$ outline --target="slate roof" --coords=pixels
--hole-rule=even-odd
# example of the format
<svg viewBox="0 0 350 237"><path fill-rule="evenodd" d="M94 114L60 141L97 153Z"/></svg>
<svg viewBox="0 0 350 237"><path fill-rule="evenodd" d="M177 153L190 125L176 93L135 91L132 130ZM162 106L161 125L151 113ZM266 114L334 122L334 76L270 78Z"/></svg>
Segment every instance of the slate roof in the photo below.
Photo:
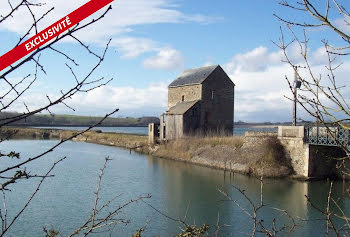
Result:
<svg viewBox="0 0 350 237"><path fill-rule="evenodd" d="M186 70L176 79L168 86L170 87L176 87L180 86L196 84L200 84L204 82L208 77L219 65L212 65L214 66L210 66L193 69Z"/></svg>
<svg viewBox="0 0 350 237"><path fill-rule="evenodd" d="M172 115L180 115L184 114L197 103L200 101L198 100L194 100L196 101L189 101L181 102L170 108L166 113Z"/></svg>

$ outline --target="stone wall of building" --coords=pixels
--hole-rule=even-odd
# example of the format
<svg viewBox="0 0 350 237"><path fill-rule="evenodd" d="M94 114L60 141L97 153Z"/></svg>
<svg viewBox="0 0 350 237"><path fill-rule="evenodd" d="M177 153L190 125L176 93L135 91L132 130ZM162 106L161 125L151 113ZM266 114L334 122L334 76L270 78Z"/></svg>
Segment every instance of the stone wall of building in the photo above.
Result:
<svg viewBox="0 0 350 237"><path fill-rule="evenodd" d="M202 91L202 107L201 122L201 126L210 130L217 130L224 129L228 131L232 134L234 114L234 85L230 78L226 74L223 70L218 68L203 82Z"/></svg>
<svg viewBox="0 0 350 237"><path fill-rule="evenodd" d="M182 125L185 130L184 133L196 131L204 134L211 133L219 133L232 134L234 115L234 84L221 67L217 67L201 84L179 86L177 87L168 87L168 109L183 101L190 101L201 100L201 105L199 117L188 114L184 115L185 121L190 121ZM195 127L190 126L191 121L195 121ZM176 119L171 118L171 122ZM173 130L168 132L173 134ZM170 124L166 126L170 128ZM197 125L200 129L197 130ZM199 121L199 127L197 124Z"/></svg>
<svg viewBox="0 0 350 237"><path fill-rule="evenodd" d="M182 101L182 97L184 96L184 101L191 101L198 100L202 99L202 85L198 84L199 85L193 85L174 87L169 87L168 90L168 108L170 108L174 106L178 103Z"/></svg>
<svg viewBox="0 0 350 237"><path fill-rule="evenodd" d="M200 120L201 106L201 102L199 102L197 103L183 115L183 125L184 135L186 135L188 136L200 134Z"/></svg>

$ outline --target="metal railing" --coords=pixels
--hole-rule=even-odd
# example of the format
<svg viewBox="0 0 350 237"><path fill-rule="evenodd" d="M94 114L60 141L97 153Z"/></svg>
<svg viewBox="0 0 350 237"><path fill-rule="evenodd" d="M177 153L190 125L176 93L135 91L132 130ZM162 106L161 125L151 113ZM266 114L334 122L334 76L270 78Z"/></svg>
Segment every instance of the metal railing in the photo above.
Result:
<svg viewBox="0 0 350 237"><path fill-rule="evenodd" d="M305 126L305 142L309 144L317 145L334 146L341 146L350 147L350 131L343 128L339 126L335 127L315 126Z"/></svg>

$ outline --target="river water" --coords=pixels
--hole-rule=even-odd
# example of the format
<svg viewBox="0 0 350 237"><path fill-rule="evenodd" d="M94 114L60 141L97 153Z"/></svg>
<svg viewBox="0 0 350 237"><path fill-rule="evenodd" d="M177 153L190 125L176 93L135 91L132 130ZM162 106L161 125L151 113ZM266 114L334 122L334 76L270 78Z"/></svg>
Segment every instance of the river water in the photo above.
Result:
<svg viewBox="0 0 350 237"><path fill-rule="evenodd" d="M252 223L249 217L233 203L229 201L217 190L226 190L233 200L237 200L242 206L251 210L246 200L231 185L244 189L246 193L254 202L258 203L260 196L260 181L254 178L237 174L231 175L219 170L134 153L124 149L87 143L67 142L45 157L27 166L27 172L42 174L46 172L52 163L62 157L67 156L67 159L57 166L53 173L55 177L47 179L43 184L38 194L9 232L7 236L43 236L42 227L53 228L65 235L70 233L87 219L92 210L99 170L103 165L104 157L109 156L112 160L108 163L102 183L101 202L111 199L116 195L122 195L114 201L109 210L141 195L151 194L151 198L146 201L167 215L176 218L186 218L186 223L199 225L206 223L210 225L213 232L219 216L219 224L227 224L220 232L220 236L244 236L252 230ZM305 182L275 179L265 179L263 189L264 202L267 206L262 209L260 215L267 226L276 217L277 227L290 222L287 217L275 211L271 207L286 209L299 225L290 236L323 236L325 231L325 221L314 220L321 217L316 210L308 205L304 195L308 195L315 205L325 209L328 190L330 183L326 181ZM141 227L146 226L145 236L171 236L179 231L180 224L165 217L154 210L144 203L140 202L124 208L118 217L132 220L127 226L122 224L115 226L112 236L130 236L133 232ZM48 149L58 142L53 140L35 141L14 140L0 143L0 152L7 152L15 150L21 152L21 159L25 159ZM35 188L33 180L28 181L24 180L13 186L12 191L7 193L7 206L10 217L23 206L29 195ZM338 201L338 205L350 215L350 199L345 195L346 183L336 182L333 188L333 198ZM1 169L10 165L14 161L2 158ZM306 219L314 221L304 221L300 219ZM285 231L282 235L288 235Z"/></svg>

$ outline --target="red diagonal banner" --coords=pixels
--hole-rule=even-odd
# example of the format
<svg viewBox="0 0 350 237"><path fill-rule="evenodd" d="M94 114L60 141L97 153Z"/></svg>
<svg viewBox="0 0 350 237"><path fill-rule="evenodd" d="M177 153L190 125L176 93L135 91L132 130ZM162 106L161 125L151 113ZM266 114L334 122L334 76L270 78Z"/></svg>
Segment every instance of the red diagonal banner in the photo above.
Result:
<svg viewBox="0 0 350 237"><path fill-rule="evenodd" d="M79 8L63 18L53 24L26 41L0 57L0 71L4 69L23 57L35 50L60 34L64 32L78 23L107 5L115 0L91 0Z"/></svg>

